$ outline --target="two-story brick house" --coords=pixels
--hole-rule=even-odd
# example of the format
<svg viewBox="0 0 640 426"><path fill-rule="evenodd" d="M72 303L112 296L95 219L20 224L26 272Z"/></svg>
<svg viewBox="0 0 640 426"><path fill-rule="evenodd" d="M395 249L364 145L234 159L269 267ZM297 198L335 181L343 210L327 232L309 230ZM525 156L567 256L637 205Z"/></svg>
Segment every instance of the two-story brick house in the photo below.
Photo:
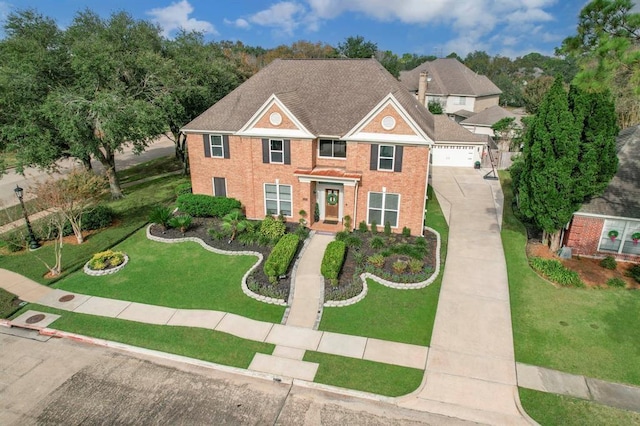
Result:
<svg viewBox="0 0 640 426"><path fill-rule="evenodd" d="M335 224L334 230L340 230L345 216L350 216L354 229L361 220L382 226L388 221L395 233L407 226L415 236L422 234L430 152L435 136L434 118L423 105L374 59L359 60L277 60L256 74L183 128L187 137L193 192L233 197L242 201L247 217L257 219L269 214L282 214L290 221L298 221L301 209L307 213L307 219L312 225L316 202L319 210L319 222Z"/></svg>

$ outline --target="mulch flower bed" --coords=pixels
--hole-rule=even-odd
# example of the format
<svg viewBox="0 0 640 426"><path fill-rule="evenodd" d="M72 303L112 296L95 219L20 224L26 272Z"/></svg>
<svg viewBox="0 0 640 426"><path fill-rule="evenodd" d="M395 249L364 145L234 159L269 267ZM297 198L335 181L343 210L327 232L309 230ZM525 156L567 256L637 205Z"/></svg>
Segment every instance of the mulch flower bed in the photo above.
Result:
<svg viewBox="0 0 640 426"><path fill-rule="evenodd" d="M426 254L422 259L424 264L422 274L411 274L408 270L398 275L393 269L393 263L397 260L407 261L410 257L404 254L384 253L386 249L392 252L391 247L399 245L413 245L418 237L405 237L399 234L385 235L381 232L376 233L355 231L350 233L350 237L358 238L361 242L358 247L348 245L345 260L339 276L337 285L333 285L325 279L325 300L345 300L357 295L362 291L363 285L359 275L364 272L370 272L387 280L397 282L418 282L426 280L435 269L436 263L437 236L425 230ZM366 259L376 254L386 254L383 268L377 269L367 265ZM376 249L371 246L371 242L375 237L384 239L384 247Z"/></svg>
<svg viewBox="0 0 640 426"><path fill-rule="evenodd" d="M170 228L163 231L159 225L153 224L150 230L151 235L168 239L176 239L188 237L198 237L208 245L217 249L227 251L249 251L261 253L265 261L272 249L272 246L264 246L256 244L244 244L237 239L230 241L227 239L214 239L209 234L209 229L220 229L221 219L215 218L200 218L194 217L190 227L184 234L177 229ZM288 272L285 277L279 279L277 284L272 285L263 270L262 263L256 268L248 279L248 285L251 290L258 294L285 300L287 301L291 285L291 270L303 244L301 242L298 247L298 252L291 264ZM287 232L293 232L295 229L295 224L287 224Z"/></svg>

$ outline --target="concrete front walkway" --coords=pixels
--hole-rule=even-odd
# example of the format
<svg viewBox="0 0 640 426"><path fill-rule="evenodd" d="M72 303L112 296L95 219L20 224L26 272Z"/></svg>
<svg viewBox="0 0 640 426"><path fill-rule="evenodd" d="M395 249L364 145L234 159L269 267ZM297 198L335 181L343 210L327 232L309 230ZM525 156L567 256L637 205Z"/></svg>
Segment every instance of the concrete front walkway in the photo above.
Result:
<svg viewBox="0 0 640 426"><path fill-rule="evenodd" d="M434 167L432 184L449 223L448 251L424 380L421 389L401 401L402 406L489 424L528 424L532 422L520 407L517 386L507 275L497 212L501 203L490 181L484 180L481 171L471 169Z"/></svg>

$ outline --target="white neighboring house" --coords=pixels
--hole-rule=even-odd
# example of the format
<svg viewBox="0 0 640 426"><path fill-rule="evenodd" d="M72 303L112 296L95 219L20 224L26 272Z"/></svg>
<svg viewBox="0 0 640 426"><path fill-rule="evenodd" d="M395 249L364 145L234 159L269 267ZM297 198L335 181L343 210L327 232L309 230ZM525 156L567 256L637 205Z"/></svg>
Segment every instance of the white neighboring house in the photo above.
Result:
<svg viewBox="0 0 640 426"><path fill-rule="evenodd" d="M443 106L444 112L448 115L452 115L461 110L477 113L492 106L499 106L499 97L502 92L495 84L485 76L477 74L456 59L452 58L441 58L430 62L426 62L409 71L402 71L399 78L401 82L410 91L415 94L426 107L430 101L437 101Z"/></svg>
<svg viewBox="0 0 640 426"><path fill-rule="evenodd" d="M488 135L494 138L495 134L492 126L503 118L512 118L516 119L516 115L501 107L496 105L486 109L480 112L462 120L460 123L463 127L472 132L478 134Z"/></svg>
<svg viewBox="0 0 640 426"><path fill-rule="evenodd" d="M489 139L486 133L476 134L458 124L459 120L471 117L481 111L498 105L501 90L486 77L475 73L454 58L443 58L430 62L426 62L410 71L400 72L400 82L417 97L418 101L428 107L429 102L438 102L442 105L445 114L435 116L436 139L432 149L431 162L435 166L473 167L476 161L481 161L486 152Z"/></svg>

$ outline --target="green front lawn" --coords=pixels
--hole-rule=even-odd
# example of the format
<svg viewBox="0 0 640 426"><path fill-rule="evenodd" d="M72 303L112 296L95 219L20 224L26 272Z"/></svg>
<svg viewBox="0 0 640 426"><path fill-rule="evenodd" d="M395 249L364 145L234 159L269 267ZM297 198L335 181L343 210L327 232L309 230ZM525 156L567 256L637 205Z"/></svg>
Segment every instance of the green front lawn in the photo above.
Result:
<svg viewBox="0 0 640 426"><path fill-rule="evenodd" d="M640 385L640 369L636 368L640 348L640 292L620 289L590 289L556 288L538 276L529 266L525 252L527 239L525 229L514 215L511 207L513 198L508 172L501 172L500 177L505 196L502 238L508 270L516 361L609 381Z"/></svg>
<svg viewBox="0 0 640 426"><path fill-rule="evenodd" d="M388 396L395 397L405 395L417 389L420 385L424 374L423 370L392 365L370 361L339 356L310 351L306 351L304 361L320 363L314 382Z"/></svg>
<svg viewBox="0 0 640 426"><path fill-rule="evenodd" d="M529 415L543 426L552 425L577 426L624 425L640 424L640 413L632 412L602 405L592 402L560 395L545 393L527 389L519 388L520 399L523 407Z"/></svg>
<svg viewBox="0 0 640 426"><path fill-rule="evenodd" d="M167 157L161 157L117 172L117 174L121 184L124 184L167 173L182 170L183 166L181 162L174 156L169 156Z"/></svg>
<svg viewBox="0 0 640 426"><path fill-rule="evenodd" d="M104 199L106 203L114 209L118 216L116 223L112 227L102 230L88 237L82 245L70 244L65 244L62 251L63 277L81 267L94 253L105 250L121 241L147 223L147 217L151 209L158 204L166 204L175 200L175 186L186 181L184 177L172 176L125 189L125 198L118 200L112 200ZM43 262L53 265L54 253L52 242L48 242L36 252L24 251L4 255L0 255L0 268L11 270L43 284L50 284L53 280L45 279L44 275L49 271Z"/></svg>
<svg viewBox="0 0 640 426"><path fill-rule="evenodd" d="M425 346L429 346L432 333L442 276L442 270L446 256L448 228L441 209L433 192L429 186L429 198L427 206L428 211L426 221L427 226L437 230L441 236L441 268L440 275L430 286L416 290L402 290L392 289L381 285L371 280L366 280L370 290L363 300L353 305L345 307L324 308L320 326L321 330Z"/></svg>
<svg viewBox="0 0 640 426"><path fill-rule="evenodd" d="M284 307L266 304L250 298L243 293L241 287L241 279L246 272L258 259L254 256L228 256L207 251L195 242L185 242L171 244L151 241L146 238L146 228L143 228L123 242L117 245L114 249L125 252L130 258L129 262L119 273L98 277L88 276L81 271L71 275L57 283L56 287L67 291L129 301L186 309L202 309L224 311L267 322L279 323L284 313Z"/></svg>
<svg viewBox="0 0 640 426"><path fill-rule="evenodd" d="M187 327L146 324L130 321L62 311L47 307L34 304L30 304L26 309L52 313L62 316L49 327L56 329L106 340L115 341L139 347L156 350L202 360L245 369L249 366L256 352L268 354L273 353L274 345L242 339L226 333L206 329Z"/></svg>

